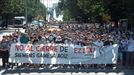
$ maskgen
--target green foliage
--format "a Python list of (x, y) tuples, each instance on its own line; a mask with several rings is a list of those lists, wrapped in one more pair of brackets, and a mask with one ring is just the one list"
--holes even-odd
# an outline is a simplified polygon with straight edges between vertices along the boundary
[(77, 21), (89, 22), (89, 17), (90, 19), (90, 20), (94, 21), (98, 19), (98, 17), (102, 15), (103, 14), (107, 14), (108, 12), (104, 7), (103, 2), (100, 0), (61, 0), (60, 4), (59, 2), (59, 8), (60, 6), (61, 10), (66, 11), (68, 10), (68, 12), (63, 12), (66, 13), (64, 16), (64, 18), (66, 14), (69, 16), (67, 17), (73, 18)]
[(61, 0), (60, 4), (59, 2), (59, 7), (63, 12), (63, 16), (64, 14), (63, 18), (65, 21), (69, 21), (73, 19), (73, 18), (76, 19), (78, 19), (76, 18), (82, 14), (81, 12), (82, 12), (78, 5), (77, 4), (77, 0)]
[[(0, 12), (1, 10), (0, 15), (17, 16), (24, 16), (25, 14), (25, 3), (24, 5), (25, 0), (0, 0), (0, 9), (1, 7)], [(46, 9), (44, 5), (39, 2), (38, 6), (39, 4), (39, 8), (37, 11), (37, 5), (36, 1), (38, 0), (30, 0), (26, 1), (28, 2), (27, 6), (28, 4), (28, 16), (30, 17), (34, 17), (38, 15), (43, 15), (45, 18), (45, 9)]]
[(63, 16), (64, 21), (74, 21), (73, 17), (71, 16), (69, 10), (67, 9), (63, 11), (64, 18)]
[(90, 17), (90, 20), (94, 21), (102, 19), (104, 19), (104, 16), (106, 21), (106, 19), (110, 20), (110, 16), (113, 21), (118, 20), (124, 18), (128, 18), (130, 16), (134, 15), (134, 0), (60, 0), (59, 6), (61, 10), (65, 11), (64, 14), (65, 12), (64, 16), (65, 18), (65, 15), (68, 15), (68, 17), (73, 18), (75, 18), (75, 20), (79, 20), (76, 18), (80, 17), (81, 20), (88, 20)]
[(0, 14), (3, 15), (8, 15), (6, 14), (11, 15), (13, 15), (11, 16), (16, 15), (22, 15), (24, 12), (24, 4), (23, 0), (1, 0), (0, 2), (1, 6), (0, 4), (1, 12)]
[(134, 17), (134, 7), (133, 9), (134, 5), (134, 0), (103, 0), (103, 5), (104, 3), (105, 8), (109, 10), (109, 14), (110, 14), (112, 19), (115, 23), (116, 26), (118, 26), (118, 21), (121, 19), (128, 19), (130, 23), (131, 21), (131, 24), (133, 19), (134, 21), (133, 15)]
[(46, 8), (43, 4), (39, 3), (39, 15), (41, 15), (44, 19), (46, 16)]
[(39, 3), (38, 5), (37, 0), (29, 0), (28, 3), (28, 16), (35, 17), (39, 15), (42, 15), (44, 18), (45, 16), (46, 9), (44, 5), (39, 2)]

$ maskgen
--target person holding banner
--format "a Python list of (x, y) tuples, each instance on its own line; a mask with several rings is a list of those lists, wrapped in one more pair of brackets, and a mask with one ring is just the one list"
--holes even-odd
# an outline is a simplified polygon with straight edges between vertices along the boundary
[(131, 37), (128, 41), (128, 46), (126, 59), (126, 66), (128, 67), (132, 66), (134, 62), (133, 63), (133, 58), (134, 46), (133, 47), (134, 43), (134, 39), (132, 38)]
[(9, 43), (7, 37), (8, 36), (3, 36), (3, 38), (1, 42), (0, 43), (0, 48), (2, 60), (2, 65), (3, 63), (2, 67), (4, 68), (8, 67), (8, 63), (9, 53), (8, 49), (9, 51)]
[(122, 37), (122, 39), (120, 41), (119, 52), (120, 64), (122, 64), (122, 66), (126, 66), (126, 57), (128, 45), (128, 38), (126, 37)]

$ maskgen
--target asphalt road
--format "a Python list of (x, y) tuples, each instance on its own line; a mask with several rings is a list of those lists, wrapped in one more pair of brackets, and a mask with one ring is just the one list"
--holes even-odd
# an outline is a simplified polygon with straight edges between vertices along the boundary
[(37, 68), (17, 68), (15, 69), (0, 69), (0, 75), (134, 75), (134, 70), (132, 69), (115, 69), (117, 70), (109, 69), (47, 69), (43, 68), (45, 69)]

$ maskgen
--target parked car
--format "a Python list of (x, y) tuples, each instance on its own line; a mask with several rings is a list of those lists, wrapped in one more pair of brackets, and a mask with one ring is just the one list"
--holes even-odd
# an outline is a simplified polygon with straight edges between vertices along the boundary
[(18, 17), (14, 17), (14, 22), (13, 26), (16, 27), (21, 28), (25, 28), (26, 26), (26, 21), (24, 16), (16, 16)]
[(34, 27), (32, 26), (37, 27), (43, 27), (45, 25), (45, 21), (43, 20), (34, 20), (30, 23), (32, 24), (29, 24), (29, 27)]

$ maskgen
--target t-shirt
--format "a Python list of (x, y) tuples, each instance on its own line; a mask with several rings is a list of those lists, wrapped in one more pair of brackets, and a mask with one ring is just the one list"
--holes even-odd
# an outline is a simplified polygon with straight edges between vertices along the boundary
[(0, 44), (0, 48), (4, 50), (5, 49), (9, 48), (9, 42), (7, 41), (1, 41)]
[(20, 38), (20, 42), (24, 44), (27, 44), (29, 40), (29, 38), (25, 36), (21, 36)]
[(134, 52), (134, 40), (129, 40), (128, 43), (128, 47), (127, 51), (130, 52)]
[(98, 41), (94, 42), (95, 45), (99, 47), (101, 47), (105, 44), (101, 41), (96, 40)]

